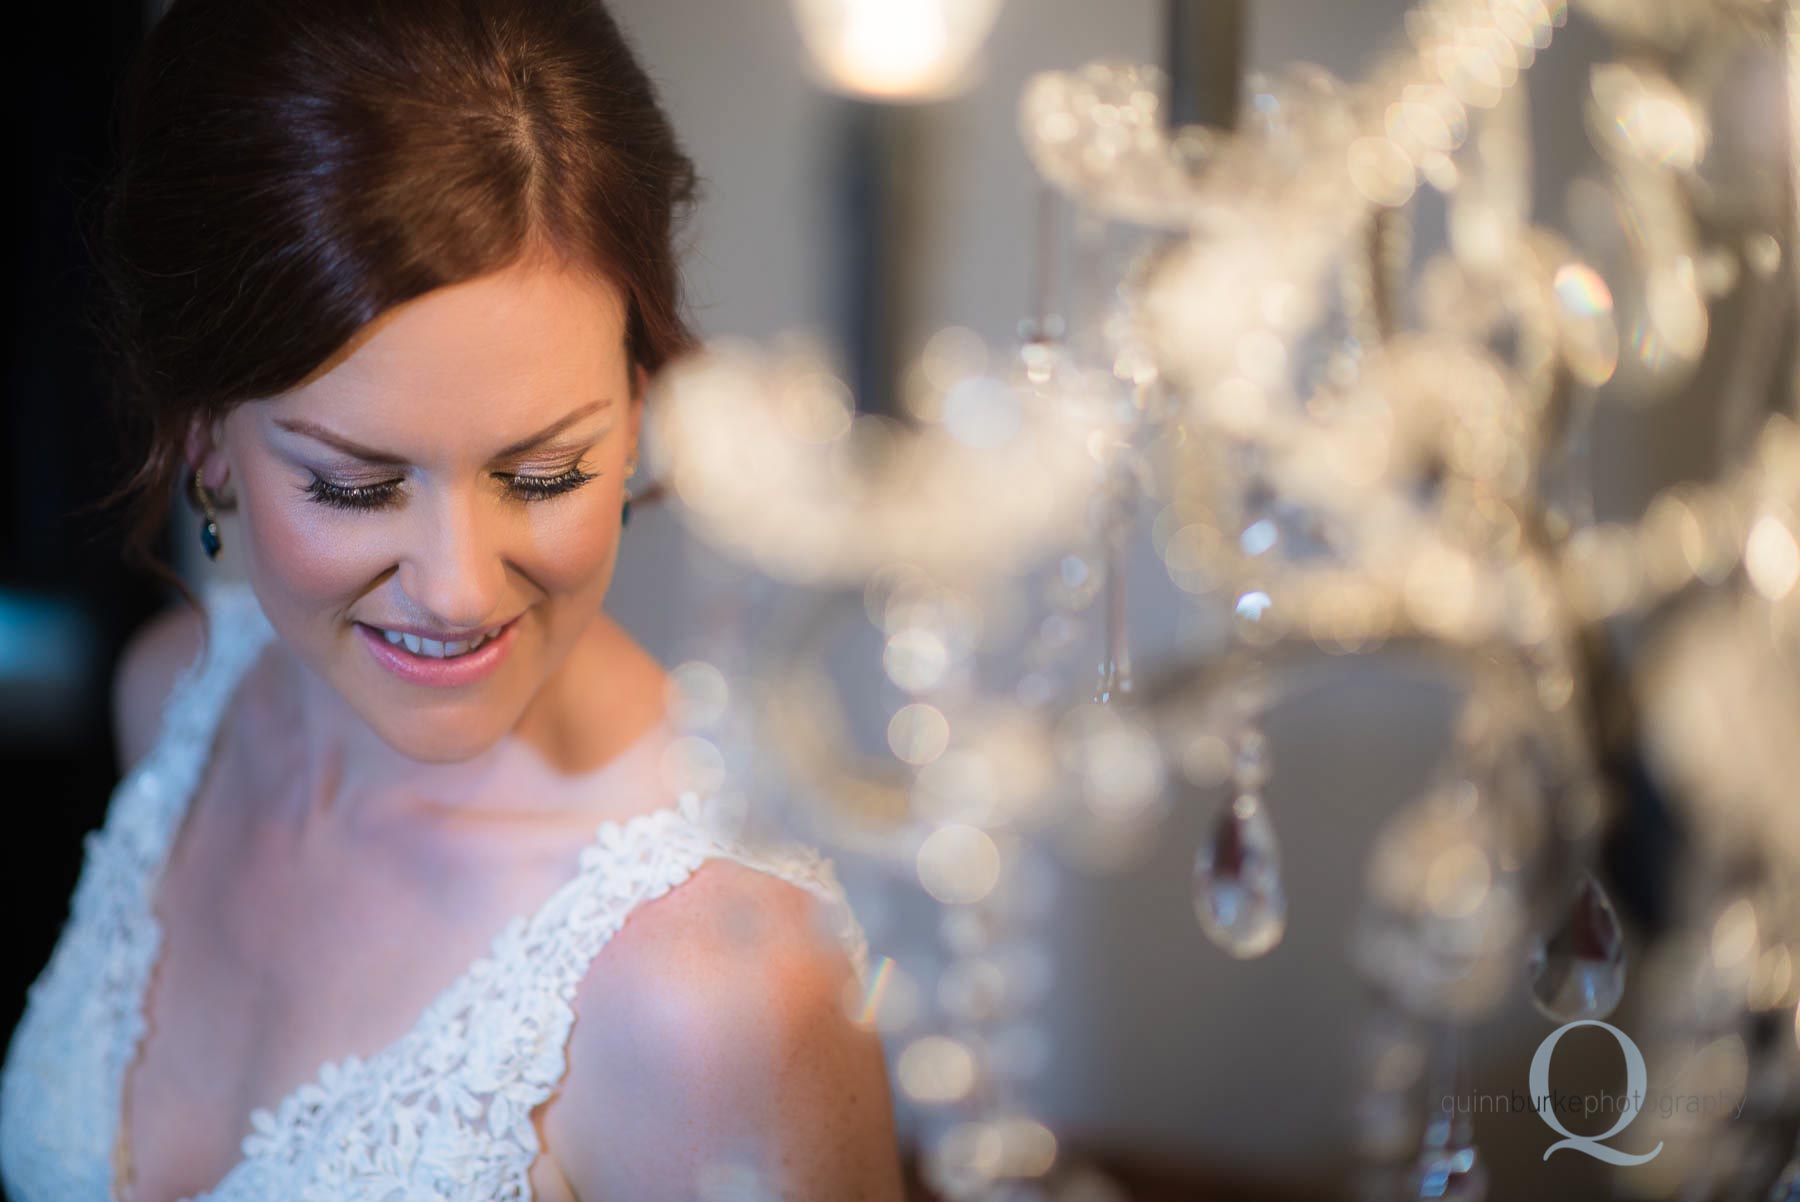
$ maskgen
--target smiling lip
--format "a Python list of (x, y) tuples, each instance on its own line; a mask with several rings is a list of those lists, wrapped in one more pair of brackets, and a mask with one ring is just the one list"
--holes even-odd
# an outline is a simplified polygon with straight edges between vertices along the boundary
[(516, 636), (517, 617), (507, 623), (475, 650), (453, 658), (439, 658), (414, 654), (403, 646), (390, 643), (377, 628), (355, 622), (357, 634), (374, 658), (381, 666), (407, 683), (426, 687), (447, 688), (466, 686), (483, 679), (495, 671), (507, 654)]

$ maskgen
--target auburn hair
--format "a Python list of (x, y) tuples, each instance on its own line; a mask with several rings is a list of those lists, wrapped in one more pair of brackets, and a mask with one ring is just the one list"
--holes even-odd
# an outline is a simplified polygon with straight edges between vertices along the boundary
[(132, 475), (104, 502), (135, 501), (126, 540), (129, 557), (189, 593), (153, 550), (178, 488), (192, 475), (183, 445), (194, 418), (214, 419), (243, 401), (276, 395), (298, 385), (382, 312), (430, 291), (502, 269), (541, 245), (601, 273), (627, 300), (626, 353), (649, 376), (694, 345), (681, 290), (676, 239), (697, 198), (697, 179), (648, 77), (600, 0), (176, 0), (137, 49), (121, 89), (117, 166), (99, 202), (95, 246), (103, 300), (99, 325), (115, 363)]

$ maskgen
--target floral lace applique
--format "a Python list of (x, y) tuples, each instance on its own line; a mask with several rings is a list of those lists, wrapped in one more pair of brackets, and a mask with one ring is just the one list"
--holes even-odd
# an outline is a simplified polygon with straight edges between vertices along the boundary
[[(727, 858), (804, 887), (821, 901), (860, 981), (866, 981), (868, 944), (828, 858), (803, 843), (748, 846), (711, 808), (685, 795), (678, 804), (600, 825), (577, 870), (532, 916), (513, 918), (481, 957), (432, 1001), (407, 1033), (367, 1059), (352, 1055), (325, 1064), (277, 1105), (252, 1112), (238, 1162), (213, 1189), (186, 1202), (276, 1202), (282, 1200), (409, 1202), (413, 1199), (528, 1200), (532, 1195), (527, 1171), (541, 1150), (531, 1115), (563, 1078), (576, 989), (599, 951), (638, 906), (675, 888), (708, 859)], [(143, 995), (163, 937), (148, 901), (178, 821), (203, 772), (220, 714), (238, 680), (272, 632), (248, 586), (231, 583), (208, 591), (208, 645), (172, 688), (157, 745), (115, 789), (103, 826), (84, 837), (85, 857), (67, 921), (47, 966), (32, 986), (0, 1076), (0, 1176), (18, 1202), (114, 1198), (114, 1153), (124, 1073), (144, 1033)]]

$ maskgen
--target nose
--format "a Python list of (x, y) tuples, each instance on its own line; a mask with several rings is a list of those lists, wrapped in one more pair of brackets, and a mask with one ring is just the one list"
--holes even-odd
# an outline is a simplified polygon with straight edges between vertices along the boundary
[(505, 564), (498, 525), (466, 489), (435, 489), (430, 500), (413, 508), (421, 519), (409, 533), (398, 571), (400, 587), (421, 612), (417, 616), (422, 623), (458, 631), (479, 629), (505, 618), (499, 611), (504, 596)]

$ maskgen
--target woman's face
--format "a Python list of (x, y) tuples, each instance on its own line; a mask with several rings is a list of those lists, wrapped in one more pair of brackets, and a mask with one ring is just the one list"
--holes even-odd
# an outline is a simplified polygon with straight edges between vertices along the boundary
[(625, 307), (617, 289), (590, 274), (529, 260), (489, 276), (437, 290), (384, 314), (318, 373), (287, 394), (235, 406), (224, 419), (206, 477), (226, 476), (238, 506), (245, 571), (273, 626), (304, 663), (343, 697), (390, 746), (417, 761), (452, 762), (471, 758), (510, 731), (599, 612), (616, 562), (627, 461), (635, 457), (642, 410), (641, 383), (625, 354)]

